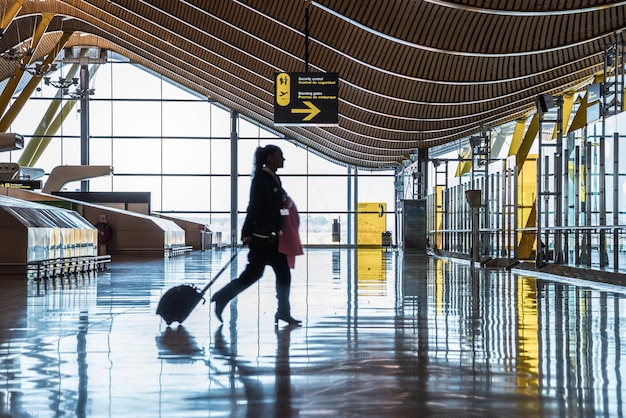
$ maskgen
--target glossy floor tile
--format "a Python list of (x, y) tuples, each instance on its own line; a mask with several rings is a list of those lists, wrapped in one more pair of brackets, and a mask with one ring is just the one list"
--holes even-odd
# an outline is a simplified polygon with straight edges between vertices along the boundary
[[(231, 249), (194, 253), (166, 260), (113, 260), (108, 270), (91, 277), (44, 283), (0, 281), (0, 417), (449, 417), (489, 417), (621, 416), (625, 415), (623, 377), (626, 367), (626, 290), (614, 286), (530, 277), (528, 272), (477, 269), (459, 261), (371, 249), (306, 249), (293, 270), (292, 314), (303, 321), (303, 327), (274, 326), (274, 274), (269, 268), (262, 280), (226, 307), (223, 326), (210, 311), (209, 303), (199, 305), (182, 325), (168, 326), (154, 311), (164, 291), (183, 282), (204, 286), (231, 257)], [(206, 296), (242, 271), (247, 258), (245, 248)]]

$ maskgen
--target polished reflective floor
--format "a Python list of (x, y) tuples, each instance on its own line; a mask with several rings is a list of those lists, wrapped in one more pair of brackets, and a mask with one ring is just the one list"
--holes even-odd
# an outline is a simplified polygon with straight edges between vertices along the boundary
[[(0, 281), (0, 417), (402, 417), (488, 417), (625, 416), (623, 377), (626, 371), (626, 289), (592, 283), (531, 278), (528, 272), (473, 268), (465, 262), (377, 249), (307, 249), (293, 270), (292, 314), (303, 321), (303, 327), (274, 326), (274, 273), (268, 269), (263, 279), (226, 307), (223, 326), (214, 316), (208, 303), (198, 306), (183, 324), (169, 327), (154, 311), (164, 291), (183, 282), (204, 286), (232, 256), (230, 248), (160, 260), (114, 260), (106, 271), (91, 277), (36, 284), (23, 281)], [(245, 248), (206, 296), (239, 274), (246, 264)]]

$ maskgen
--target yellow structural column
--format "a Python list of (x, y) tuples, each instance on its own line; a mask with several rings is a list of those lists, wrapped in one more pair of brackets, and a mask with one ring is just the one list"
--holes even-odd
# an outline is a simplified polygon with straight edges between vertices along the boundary
[[(58, 90), (56, 97), (57, 100), (53, 100), (47, 110), (38, 126), (35, 130), (32, 138), (28, 143), (18, 161), (19, 166), (31, 167), (35, 164), (43, 151), (47, 146), (50, 140), (49, 135), (54, 135), (59, 126), (56, 126), (57, 118), (51, 123), (51, 121), (58, 110), (61, 103), (60, 99), (62, 96), (62, 90)], [(65, 77), (68, 79), (73, 78), (77, 73), (79, 68), (78, 64), (73, 64)], [(61, 111), (62, 119), (64, 119), (68, 112), (74, 105), (75, 101), (70, 101), (65, 105)]]
[[(574, 101), (574, 92), (568, 92), (563, 95), (562, 126), (561, 132), (564, 134), (569, 130), (567, 130), (568, 126), (567, 125), (572, 113)], [(552, 139), (556, 139), (558, 131), (558, 127), (555, 123)]]
[[(31, 78), (11, 107), (7, 111), (0, 120), (0, 132), (6, 132), (32, 94), (39, 83), (43, 75), (36, 74)], [(64, 32), (55, 48), (51, 53), (47, 55), (43, 62), (42, 68), (49, 68), (61, 48), (58, 48), (59, 45), (64, 45), (72, 34), (72, 32)]]
[(472, 152), (471, 148), (466, 148), (459, 154), (463, 161), (460, 161), (455, 173), (455, 177), (459, 177), (462, 175), (470, 172), (472, 167), (472, 159), (471, 161)]
[[(76, 102), (74, 99), (66, 102), (59, 113), (54, 118), (45, 130), (37, 139), (37, 146), (33, 149), (29, 150), (30, 157), (27, 166), (31, 167), (35, 165), (51, 141), (51, 137), (56, 133), (70, 112), (75, 106)], [(21, 160), (17, 162), (22, 166)], [(28, 144), (32, 143), (35, 138), (34, 138)]]
[(523, 138), (519, 145), (519, 146), (515, 153), (516, 157), (516, 165), (519, 171), (522, 169), (525, 162), (528, 157), (529, 152), (534, 142), (538, 132), (539, 126), (539, 118), (537, 114), (534, 114)]
[[(76, 104), (76, 100), (69, 100), (63, 107), (61, 111), (47, 127), (41, 138), (41, 143), (32, 151), (32, 155), (30, 158), (30, 166), (34, 165), (42, 155), (51, 140), (51, 136), (55, 135), (58, 130), (72, 109)], [(95, 64), (90, 68), (89, 75), (89, 79), (92, 79), (96, 71), (100, 68), (100, 64)], [(42, 120), (42, 125), (46, 125), (44, 120)]]
[[(15, 69), (13, 75), (9, 80), (2, 93), (0, 96), (0, 114), (4, 114), (4, 113), (10, 102), (11, 98), (15, 92), (24, 73), (24, 66), (30, 62), (23, 61), (27, 58), (25, 57)], [(30, 44), (30, 48), (34, 51), (50, 23), (55, 14), (43, 14), (41, 21), (37, 27)], [(12, 8), (3, 17), (2, 25), (3, 30), (10, 22), (10, 19), (7, 24), (5, 21), (10, 18), (12, 19), (20, 9), (24, 1), (13, 3)], [(9, 15), (12, 9), (13, 9), (14, 15)], [(27, 59), (31, 59), (29, 55)], [(1, 132), (6, 132), (3, 129)]]
[(21, 9), (26, 0), (15, 0), (11, 5), (5, 12), (2, 16), (2, 20), (0, 23), (0, 29), (4, 34), (4, 32)]
[[(518, 185), (518, 193), (517, 200), (518, 204), (517, 211), (518, 223), (517, 228), (531, 228), (535, 226), (535, 202), (533, 198), (536, 197), (536, 169), (535, 160), (528, 161), (529, 153), (533, 143), (538, 134), (539, 124), (539, 118), (537, 114), (534, 114), (527, 128), (525, 120), (518, 120), (509, 151), (509, 156), (515, 156), (518, 173), (517, 183)], [(532, 251), (535, 244), (535, 234), (528, 231), (523, 231), (518, 237), (518, 250), (517, 257), (521, 259), (528, 259), (533, 257)]]
[(34, 49), (36, 45), (38, 45), (48, 27), (55, 15), (54, 13), (44, 13), (41, 20), (37, 26), (33, 35), (32, 42), (32, 46)]
[(0, 115), (4, 113), (8, 105), (13, 94), (17, 88), (22, 77), (24, 72), (18, 64), (15, 69), (12, 77), (8, 81), (5, 87), (0, 96)]

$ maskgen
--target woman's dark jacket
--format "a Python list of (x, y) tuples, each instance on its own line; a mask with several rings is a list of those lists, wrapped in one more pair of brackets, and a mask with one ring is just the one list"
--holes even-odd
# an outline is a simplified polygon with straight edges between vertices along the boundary
[(273, 176), (265, 170), (258, 170), (254, 175), (251, 183), (249, 204), (248, 205), (246, 218), (243, 225), (242, 232), (242, 237), (247, 237), (255, 233), (262, 235), (268, 235), (273, 232), (277, 234), (281, 227), (281, 216), (280, 211), (285, 193), (278, 178)]

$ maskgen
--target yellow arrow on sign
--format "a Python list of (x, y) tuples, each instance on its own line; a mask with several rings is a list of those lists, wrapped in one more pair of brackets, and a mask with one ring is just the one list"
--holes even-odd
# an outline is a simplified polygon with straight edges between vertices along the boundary
[(322, 111), (310, 101), (303, 101), (303, 103), (308, 107), (305, 109), (291, 109), (291, 113), (308, 113), (308, 117), (307, 115), (303, 120), (304, 121), (309, 121), (312, 119)]

